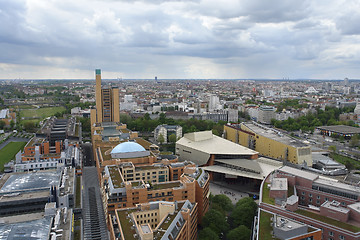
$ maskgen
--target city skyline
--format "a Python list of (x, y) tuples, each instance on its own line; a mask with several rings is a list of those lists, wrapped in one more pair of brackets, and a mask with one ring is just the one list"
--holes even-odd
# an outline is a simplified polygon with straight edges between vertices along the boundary
[(183, 78), (198, 79), (229, 79), (258, 78), (280, 79), (284, 78), (297, 79), (359, 79), (358, 65), (360, 61), (359, 30), (360, 14), (356, 11), (360, 6), (357, 1), (339, 1), (335, 2), (319, 1), (281, 1), (265, 3), (261, 1), (246, 2), (229, 0), (220, 5), (215, 1), (139, 1), (60, 1), (27, 1), (19, 0), (0, 3), (0, 45), (2, 52), (0, 59), (0, 79), (91, 79), (95, 68), (101, 68), (107, 73), (103, 78), (150, 79), (157, 75), (159, 79)]

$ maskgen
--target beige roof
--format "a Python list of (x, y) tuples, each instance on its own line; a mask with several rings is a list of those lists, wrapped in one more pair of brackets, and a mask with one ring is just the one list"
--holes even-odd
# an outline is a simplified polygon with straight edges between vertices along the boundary
[(265, 158), (260, 158), (255, 160), (239, 159), (230, 159), (214, 160), (217, 162), (225, 164), (232, 165), (230, 166), (218, 165), (203, 167), (204, 170), (215, 172), (237, 176), (247, 177), (248, 178), (258, 179), (263, 180), (268, 174), (281, 167), (283, 163), (279, 162), (273, 163), (273, 161)]
[(261, 174), (254, 173), (250, 172), (233, 169), (217, 165), (212, 165), (214, 166), (209, 166), (203, 167), (201, 168), (207, 171), (214, 172), (215, 172), (232, 175), (236, 176), (240, 176), (250, 178), (262, 180), (264, 179)]
[(210, 154), (215, 154), (238, 155), (254, 155), (259, 153), (250, 149), (225, 139), (212, 134), (211, 131), (205, 131), (203, 132), (198, 132), (186, 134), (185, 133), (184, 137), (177, 141), (176, 144), (180, 144), (189, 148), (195, 149), (202, 152)]

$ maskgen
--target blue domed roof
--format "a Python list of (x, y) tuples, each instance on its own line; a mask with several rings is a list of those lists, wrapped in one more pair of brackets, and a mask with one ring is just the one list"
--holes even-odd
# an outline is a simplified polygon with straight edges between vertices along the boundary
[(118, 153), (138, 152), (142, 152), (147, 150), (139, 144), (135, 142), (125, 142), (118, 144), (113, 150), (112, 148), (111, 154)]

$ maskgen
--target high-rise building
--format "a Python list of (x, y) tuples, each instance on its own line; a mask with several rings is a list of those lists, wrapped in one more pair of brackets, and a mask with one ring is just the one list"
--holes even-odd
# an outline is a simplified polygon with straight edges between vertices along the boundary
[(95, 90), (96, 100), (96, 115), (94, 110), (91, 112), (92, 116), (91, 117), (92, 125), (93, 123), (112, 122), (120, 122), (120, 117), (119, 110), (120, 112), (119, 97), (119, 89), (116, 87), (102, 87), (101, 82), (101, 69), (95, 69), (96, 79), (96, 86)]

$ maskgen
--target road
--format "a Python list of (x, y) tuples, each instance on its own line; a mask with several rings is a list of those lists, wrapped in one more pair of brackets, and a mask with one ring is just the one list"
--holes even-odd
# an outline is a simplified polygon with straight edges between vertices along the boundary
[(82, 200), (83, 202), (83, 233), (84, 239), (102, 239), (106, 240), (110, 238), (107, 229), (104, 211), (102, 203), (101, 195), (99, 187), (99, 182), (96, 167), (84, 167), (83, 170), (82, 180), (83, 180), (82, 192), (83, 196)]
[(95, 166), (95, 162), (93, 158), (92, 144), (90, 143), (85, 143), (81, 145), (83, 153), (83, 162), (84, 166)]

